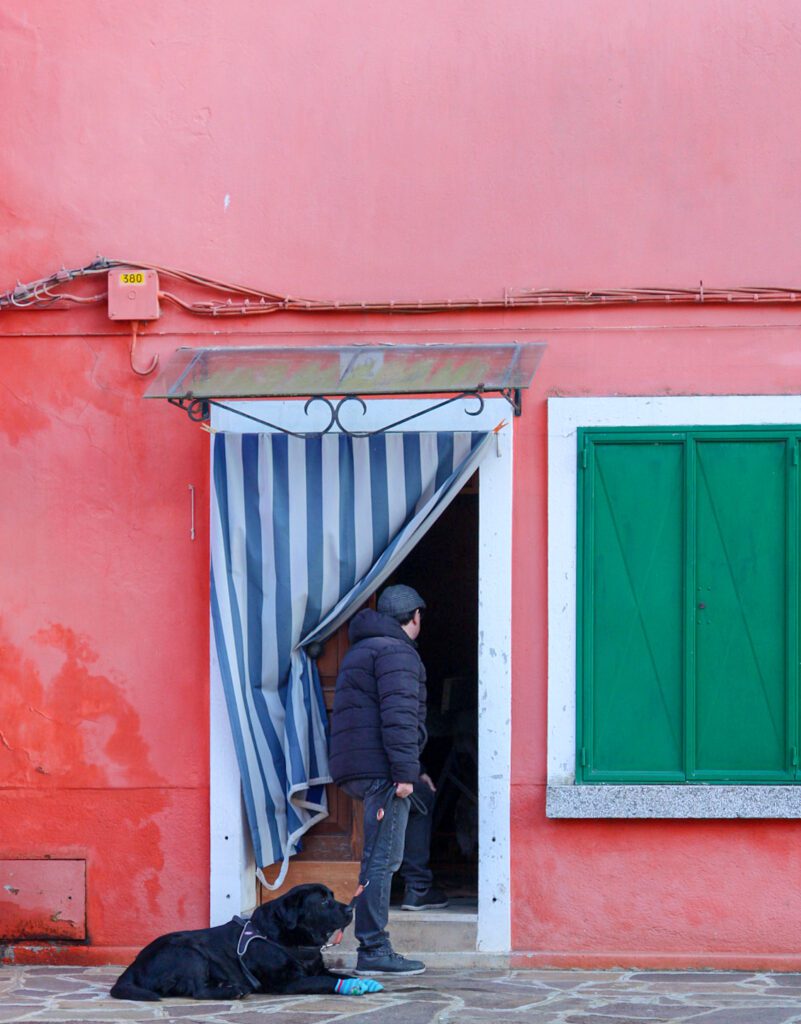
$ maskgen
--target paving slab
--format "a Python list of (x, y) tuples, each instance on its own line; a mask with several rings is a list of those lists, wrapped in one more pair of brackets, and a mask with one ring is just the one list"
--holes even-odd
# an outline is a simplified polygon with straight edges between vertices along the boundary
[(237, 1001), (164, 1000), (153, 1004), (111, 1000), (108, 989), (119, 974), (119, 968), (19, 966), (0, 967), (0, 1024), (148, 1024), (155, 1021), (179, 1024), (801, 1024), (801, 975), (702, 971), (679, 972), (530, 970), (431, 969), (420, 977), (388, 980), (385, 992), (362, 997), (326, 996), (253, 996)]

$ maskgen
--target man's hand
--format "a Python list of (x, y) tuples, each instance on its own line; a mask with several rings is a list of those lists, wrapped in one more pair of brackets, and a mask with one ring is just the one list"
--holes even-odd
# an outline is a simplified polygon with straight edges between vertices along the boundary
[(426, 773), (421, 773), (420, 777), (420, 781), (424, 784), (428, 786), (432, 793), (436, 793), (436, 787), (433, 781), (430, 776)]
[(400, 782), (396, 784), (395, 794), (398, 798), (403, 799), (407, 798), (413, 793), (413, 783)]

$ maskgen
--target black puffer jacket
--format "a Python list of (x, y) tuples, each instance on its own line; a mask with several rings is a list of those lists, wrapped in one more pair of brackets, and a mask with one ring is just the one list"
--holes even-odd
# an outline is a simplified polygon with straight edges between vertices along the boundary
[(415, 782), (420, 774), (420, 754), (427, 738), (425, 729), (426, 701), (425, 670), (415, 645), (394, 618), (365, 608), (352, 619), (349, 629), (351, 645), (342, 662), (337, 679), (331, 725), (329, 768), (334, 781), (340, 783), (355, 779), (384, 778), (397, 782)]

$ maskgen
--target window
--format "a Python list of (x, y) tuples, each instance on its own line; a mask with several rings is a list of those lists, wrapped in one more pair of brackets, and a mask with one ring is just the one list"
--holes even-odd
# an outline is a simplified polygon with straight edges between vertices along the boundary
[(770, 427), (746, 428), (594, 428), (578, 430), (577, 699), (576, 781), (586, 783), (792, 783), (798, 778), (799, 722), (799, 459), (800, 428)]

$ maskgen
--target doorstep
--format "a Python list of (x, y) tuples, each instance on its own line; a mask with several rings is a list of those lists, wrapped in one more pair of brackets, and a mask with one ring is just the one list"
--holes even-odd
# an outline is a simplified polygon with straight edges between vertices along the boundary
[[(504, 953), (486, 953), (477, 950), (477, 915), (475, 904), (455, 902), (451, 906), (442, 910), (420, 911), (405, 911), (395, 908), (390, 911), (389, 930), (393, 947), (405, 956), (422, 960), (431, 968), (507, 968), (509, 963), (509, 955)], [(352, 928), (348, 928), (342, 943), (334, 950), (329, 950), (325, 956), (327, 966), (347, 970), (355, 968), (357, 943)]]

